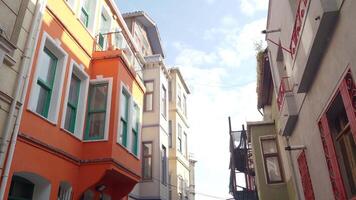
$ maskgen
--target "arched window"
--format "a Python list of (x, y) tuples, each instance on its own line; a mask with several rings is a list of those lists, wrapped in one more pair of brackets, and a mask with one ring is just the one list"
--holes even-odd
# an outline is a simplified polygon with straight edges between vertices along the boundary
[(28, 180), (19, 176), (14, 175), (12, 179), (9, 195), (9, 200), (32, 200), (34, 191), (35, 184)]

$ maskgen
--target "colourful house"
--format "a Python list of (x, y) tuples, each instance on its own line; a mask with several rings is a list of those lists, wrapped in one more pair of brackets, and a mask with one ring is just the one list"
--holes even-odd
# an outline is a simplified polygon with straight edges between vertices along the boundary
[(127, 199), (127, 195), (139, 181), (141, 177), (141, 169), (140, 152), (143, 97), (145, 90), (140, 72), (144, 62), (137, 51), (131, 35), (115, 3), (111, 0), (41, 0), (44, 5), (41, 14), (40, 28), (37, 35), (37, 42), (29, 73), (30, 80), (28, 86), (19, 132), (15, 135), (16, 145), (13, 152), (8, 154), (7, 164), (9, 168), (2, 181), (6, 184), (3, 199), (58, 199), (62, 200), (77, 199)]

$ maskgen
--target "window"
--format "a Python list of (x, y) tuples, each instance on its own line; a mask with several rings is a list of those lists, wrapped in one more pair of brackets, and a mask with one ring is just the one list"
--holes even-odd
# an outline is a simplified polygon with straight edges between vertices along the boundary
[(172, 183), (171, 178), (172, 180), (172, 176), (173, 175), (169, 174), (168, 178), (169, 186), (168, 185), (169, 193), (168, 195), (170, 197), (167, 199), (172, 200), (172, 186), (171, 185)]
[(283, 179), (281, 171), (281, 167), (277, 148), (276, 139), (274, 138), (261, 138), (261, 143), (263, 155), (264, 163), (265, 170), (267, 179), (267, 183), (270, 184), (283, 182)]
[(72, 198), (71, 199), (72, 192), (72, 188), (70, 184), (66, 182), (61, 182), (59, 186), (59, 188), (57, 196), (57, 200), (71, 200)]
[(180, 85), (178, 85), (177, 96), (178, 101), (177, 102), (179, 108), (182, 108), (181, 91), (181, 89)]
[(129, 120), (129, 111), (130, 101), (130, 97), (127, 91), (123, 88), (122, 93), (120, 105), (120, 110), (121, 114), (120, 121), (120, 128), (119, 143), (126, 147), (127, 147), (128, 132)]
[(183, 143), (184, 147), (183, 150), (183, 154), (186, 158), (188, 153), (187, 150), (188, 146), (187, 148), (188, 144), (187, 146), (187, 135), (185, 131), (183, 135), (183, 139), (184, 145)]
[(182, 128), (180, 124), (178, 124), (178, 151), (182, 153)]
[(352, 132), (350, 126), (350, 124), (345, 108), (342, 98), (340, 94), (338, 94), (332, 104), (326, 115), (327, 115), (328, 122), (332, 138), (335, 148), (336, 153), (341, 170), (341, 175), (343, 179), (344, 184), (346, 188), (346, 192), (349, 198), (356, 196), (356, 147)]
[(143, 163), (142, 170), (143, 170), (142, 175), (142, 179), (145, 180), (152, 180), (152, 142), (144, 142), (142, 145), (143, 150), (142, 151), (142, 165)]
[(44, 53), (41, 60), (39, 64), (39, 71), (38, 76), (37, 83), (40, 89), (36, 108), (36, 112), (46, 118), (48, 117), (49, 110), (51, 98), (53, 90), (54, 83), (58, 59), (50, 50), (45, 47), (43, 51)]
[(140, 117), (140, 110), (137, 104), (134, 104), (132, 119), (132, 138), (131, 138), (132, 143), (131, 145), (132, 151), (136, 156), (138, 153), (138, 143), (139, 135)]
[(80, 17), (80, 19), (87, 28), (88, 28), (89, 24), (89, 20), (90, 6), (90, 1), (88, 0), (84, 0), (83, 3), (81, 10)]
[(88, 109), (87, 116), (86, 131), (84, 139), (87, 140), (93, 140), (104, 139), (106, 130), (106, 121), (109, 121), (109, 119), (106, 120), (108, 97), (109, 84), (107, 83), (92, 83), (89, 88), (89, 92)]
[(162, 184), (167, 185), (167, 154), (166, 147), (162, 145), (161, 161), (162, 167), (162, 175), (161, 180)]
[(32, 200), (33, 198), (33, 196), (35, 184), (24, 178), (17, 176), (13, 176), (10, 188), (8, 200)]
[(170, 80), (168, 83), (168, 90), (169, 98), (168, 96), (170, 103), (172, 100), (172, 83)]
[(168, 122), (168, 126), (169, 140), (169, 148), (173, 147), (172, 146), (172, 120), (169, 120)]
[(94, 22), (95, 18), (96, 8), (97, 0), (82, 0), (82, 4), (80, 9), (79, 18), (83, 25), (91, 31), (93, 31)]
[(61, 128), (62, 128), (71, 133), (78, 138), (83, 139), (83, 132), (87, 106), (86, 106), (88, 91), (89, 81), (89, 77), (84, 70), (84, 66), (78, 65), (73, 59), (71, 65), (69, 72), (70, 76), (68, 79), (68, 82), (66, 92), (65, 100), (66, 104), (65, 105), (65, 109), (62, 115), (62, 119)]
[(56, 124), (58, 119), (58, 115), (62, 96), (63, 84), (65, 74), (67, 59), (67, 53), (62, 49), (60, 45), (45, 32), (44, 31), (39, 52), (37, 63), (35, 69), (30, 96), (29, 98), (28, 109), (51, 122), (51, 123)]
[(145, 92), (144, 103), (144, 111), (153, 111), (153, 106), (154, 90), (154, 82), (152, 81), (145, 81), (146, 93)]
[(162, 84), (162, 92), (161, 96), (162, 94), (161, 101), (161, 112), (163, 113), (161, 113), (166, 119), (167, 113), (167, 98), (166, 100), (167, 93), (166, 89)]
[(108, 46), (107, 35), (110, 31), (111, 26), (111, 22), (110, 15), (107, 10), (103, 7), (102, 8), (102, 9), (100, 21), (100, 26), (98, 38), (98, 43), (101, 48), (105, 50), (106, 50)]
[(184, 115), (186, 116), (187, 114), (187, 99), (185, 95), (183, 95), (183, 109), (182, 107)]
[(179, 200), (183, 200), (183, 193), (184, 187), (183, 178), (180, 176), (178, 176), (178, 198)]
[(70, 83), (70, 87), (68, 99), (67, 104), (67, 108), (65, 120), (64, 128), (72, 133), (74, 133), (77, 115), (78, 105), (79, 96), (80, 92), (80, 86), (81, 82), (79, 78), (74, 74), (73, 73), (71, 79)]

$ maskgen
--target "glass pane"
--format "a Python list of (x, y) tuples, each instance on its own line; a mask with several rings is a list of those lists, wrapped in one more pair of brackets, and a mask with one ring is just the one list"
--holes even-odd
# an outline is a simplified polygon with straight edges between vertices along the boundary
[(43, 115), (41, 116), (47, 117), (49, 107), (49, 103), (50, 93), (49, 91), (40, 86), (40, 90), (37, 104), (36, 111), (37, 113)]
[(76, 110), (69, 106), (67, 106), (67, 110), (65, 120), (65, 129), (71, 132), (74, 132), (75, 122), (76, 114)]
[(143, 165), (143, 179), (149, 179), (153, 176), (151, 176), (151, 172), (152, 162), (151, 157), (147, 158), (144, 158)]
[(356, 195), (356, 148), (355, 143), (350, 130), (348, 133), (342, 136), (339, 140), (341, 151), (343, 163), (345, 167), (348, 181), (344, 184), (348, 185), (351, 191), (352, 195)]
[(262, 140), (262, 145), (264, 154), (269, 153), (277, 153), (276, 141), (274, 139), (271, 139), (267, 140)]
[(146, 94), (145, 97), (145, 109), (146, 111), (150, 111), (153, 110), (153, 104), (152, 106), (153, 102), (153, 95), (151, 92), (150, 94)]
[(108, 88), (108, 84), (97, 84), (95, 85), (91, 85), (90, 88), (90, 96), (89, 94), (90, 102), (90, 106), (89, 110), (91, 111), (98, 110), (104, 110), (106, 109), (107, 93)]
[(147, 156), (152, 154), (152, 144), (150, 143), (144, 143), (143, 146), (143, 152), (144, 156)]
[(280, 171), (278, 157), (267, 157), (266, 160), (266, 165), (269, 179), (271, 182), (275, 182), (282, 181), (281, 173)]
[(79, 96), (80, 88), (80, 79), (76, 76), (73, 74), (71, 79), (69, 95), (68, 100), (73, 106), (77, 106)]
[(82, 8), (81, 11), (80, 19), (86, 27), (88, 27), (89, 21), (89, 16), (86, 10), (84, 9), (86, 8)]
[(137, 154), (137, 144), (138, 140), (137, 131), (136, 133), (133, 129), (132, 134), (132, 145), (131, 143), (132, 147), (132, 151), (136, 156)]
[(119, 142), (125, 146), (126, 146), (127, 138), (127, 122), (122, 119), (120, 121), (120, 129)]
[(120, 104), (121, 116), (127, 123), (128, 115), (128, 105), (129, 101), (128, 96), (124, 91), (122, 94), (122, 98)]
[(139, 112), (139, 107), (135, 104), (134, 106), (132, 120), (132, 125), (134, 130), (137, 131), (138, 131), (139, 125), (139, 116), (140, 110)]
[(145, 83), (146, 91), (147, 92), (153, 92), (154, 88), (154, 83), (152, 82), (147, 82)]
[(93, 113), (89, 115), (89, 132), (88, 134), (89, 138), (99, 139), (103, 139), (104, 138), (105, 122), (105, 112), (103, 113)]
[(44, 51), (44, 52), (39, 61), (38, 66), (38, 75), (39, 79), (40, 79), (49, 85), (52, 86), (54, 78), (56, 66), (57, 64), (57, 59), (49, 50), (45, 48)]

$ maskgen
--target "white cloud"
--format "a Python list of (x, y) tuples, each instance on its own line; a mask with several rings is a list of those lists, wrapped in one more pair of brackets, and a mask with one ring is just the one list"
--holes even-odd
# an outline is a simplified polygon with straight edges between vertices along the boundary
[[(241, 82), (235, 78), (242, 68), (241, 62), (255, 60), (254, 42), (263, 39), (260, 30), (264, 28), (266, 19), (259, 19), (239, 28), (230, 25), (238, 23), (228, 16), (221, 21), (221, 26), (211, 29), (206, 32), (205, 39), (209, 40), (216, 39), (217, 43), (216, 47), (211, 51), (205, 51), (177, 42), (174, 45), (179, 52), (174, 64), (179, 66), (186, 81), (191, 88), (192, 92), (188, 100), (188, 116), (191, 127), (189, 143), (190, 151), (194, 153), (197, 160), (196, 169), (196, 184), (197, 200), (202, 200), (215, 199), (198, 194), (202, 193), (225, 198), (229, 198), (228, 192), (229, 178), (229, 149), (228, 116), (231, 116), (234, 130), (240, 130), (242, 122), (259, 120), (261, 117), (256, 108), (257, 103), (256, 86), (255, 82), (248, 83), (237, 87), (227, 87)], [(254, 71), (255, 66), (247, 66)]]
[(268, 9), (268, 0), (240, 0), (240, 11), (244, 14), (248, 16), (252, 16), (253, 15), (258, 11), (264, 11)]

